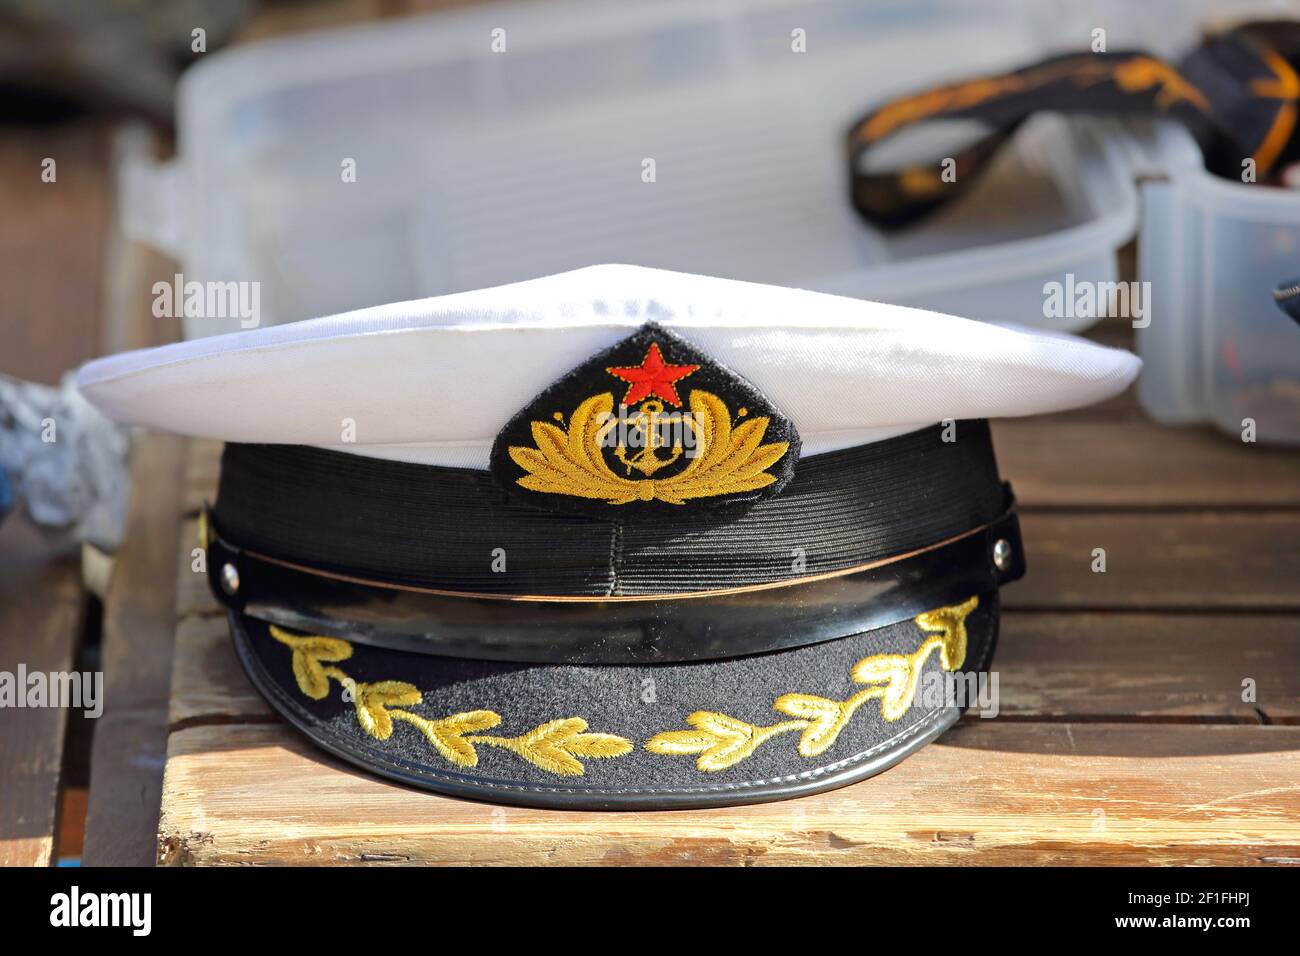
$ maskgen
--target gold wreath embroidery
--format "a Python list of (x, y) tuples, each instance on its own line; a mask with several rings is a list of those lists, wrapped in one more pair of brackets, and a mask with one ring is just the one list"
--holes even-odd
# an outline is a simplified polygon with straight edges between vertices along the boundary
[(696, 769), (706, 772), (722, 771), (744, 760), (769, 738), (797, 730), (802, 731), (796, 750), (803, 757), (815, 757), (830, 748), (854, 714), (869, 699), (879, 699), (882, 719), (892, 722), (901, 719), (911, 707), (924, 663), (937, 650), (942, 669), (955, 672), (965, 661), (967, 641), (965, 619), (978, 605), (977, 595), (960, 604), (941, 608), (914, 617), (915, 624), (923, 631), (932, 633), (911, 655), (882, 654), (860, 659), (850, 672), (854, 682), (868, 685), (845, 700), (834, 700), (807, 694), (787, 693), (774, 700), (773, 709), (794, 719), (760, 727), (714, 711), (695, 711), (685, 719), (693, 729), (657, 733), (644, 746), (650, 752), (663, 755), (696, 755)]
[(403, 721), (417, 728), (441, 757), (457, 767), (472, 768), (478, 765), (477, 744), (509, 751), (544, 771), (565, 776), (581, 776), (585, 769), (579, 758), (614, 758), (630, 753), (634, 747), (628, 739), (610, 734), (587, 732), (588, 724), (583, 718), (572, 717), (549, 721), (517, 737), (503, 737), (481, 733), (499, 726), (503, 718), (491, 710), (476, 710), (434, 719), (404, 709), (422, 704), (422, 693), (414, 685), (399, 681), (357, 682), (334, 664), (352, 657), (352, 644), (340, 639), (313, 635), (295, 636), (275, 626), (270, 626), (271, 637), (292, 650), (292, 668), (299, 690), (310, 699), (321, 700), (328, 695), (330, 678), (342, 684), (354, 704), (357, 720), (365, 734), (384, 742), (392, 736), (395, 721)]
[(607, 429), (613, 409), (613, 394), (606, 393), (586, 398), (573, 413), (567, 431), (548, 422), (532, 421), (531, 431), (536, 447), (510, 446), (510, 458), (528, 474), (516, 480), (521, 487), (538, 492), (604, 500), (610, 505), (656, 500), (679, 505), (690, 499), (729, 495), (760, 489), (778, 480), (766, 470), (781, 460), (789, 448), (789, 442), (762, 443), (770, 420), (766, 417), (756, 417), (734, 428), (726, 404), (714, 394), (694, 389), (688, 398), (696, 433), (696, 453), (684, 470), (669, 478), (635, 480), (618, 476), (605, 461), (601, 451), (602, 429)]

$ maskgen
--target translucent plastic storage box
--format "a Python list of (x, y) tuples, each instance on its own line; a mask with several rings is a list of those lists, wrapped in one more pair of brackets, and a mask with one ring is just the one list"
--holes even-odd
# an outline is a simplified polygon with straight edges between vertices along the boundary
[[(264, 322), (284, 322), (365, 305), (492, 285), (602, 262), (622, 262), (810, 288), (931, 308), (978, 318), (1075, 329), (1089, 319), (1044, 319), (1044, 284), (1073, 272), (1077, 281), (1116, 279), (1115, 252), (1136, 227), (1137, 193), (1117, 154), (1083, 125), (1048, 116), (1034, 120), (970, 201), (897, 238), (884, 238), (857, 219), (848, 202), (842, 137), (852, 119), (885, 96), (980, 71), (1010, 68), (1047, 53), (1019, 3), (782, 0), (714, 4), (657, 2), (495, 5), (236, 48), (210, 56), (185, 75), (179, 98), (179, 158), (165, 166), (135, 165), (124, 178), (124, 217), (130, 231), (178, 256), (187, 280), (258, 280)], [(230, 324), (187, 318), (187, 336), (230, 330)], [(356, 183), (342, 181), (346, 160), (355, 161)], [(654, 160), (654, 182), (643, 181), (647, 158)], [(808, 52), (793, 52), (799, 30)]]
[(1209, 421), (1236, 435), (1252, 429), (1259, 441), (1300, 443), (1300, 327), (1277, 307), (1272, 292), (1277, 285), (1300, 276), (1300, 191), (1231, 181), (1207, 174), (1195, 144), (1181, 128), (1161, 125), (1142, 141), (1153, 157), (1155, 174), (1142, 184), (1143, 212), (1139, 246), (1139, 278), (1151, 283), (1150, 325), (1138, 331), (1138, 347), (1145, 364), (1138, 388), (1142, 406), (1157, 420), (1174, 423)]

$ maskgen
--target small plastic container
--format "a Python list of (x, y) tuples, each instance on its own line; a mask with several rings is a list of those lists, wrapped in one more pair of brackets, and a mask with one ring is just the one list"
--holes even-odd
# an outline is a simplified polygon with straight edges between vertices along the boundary
[(1170, 423), (1211, 422), (1235, 436), (1254, 434), (1259, 442), (1300, 443), (1300, 327), (1277, 306), (1272, 290), (1300, 274), (1300, 191), (1227, 180), (1207, 173), (1195, 143), (1181, 127), (1159, 124), (1138, 140), (1149, 157), (1149, 174), (1142, 185), (1143, 216), (1139, 242), (1139, 279), (1150, 282), (1150, 325), (1137, 331), (1137, 343), (1145, 364), (1137, 392), (1143, 408), (1158, 421)]
[[(622, 262), (821, 290), (1066, 331), (1089, 325), (1090, 318), (1045, 318), (1044, 285), (1073, 272), (1076, 281), (1113, 281), (1117, 250), (1134, 232), (1139, 202), (1128, 171), (1089, 126), (1048, 116), (1034, 119), (969, 198), (920, 227), (889, 237), (868, 228), (849, 207), (843, 136), (853, 118), (883, 98), (934, 83), (1017, 66), (1045, 54), (1044, 40), (1016, 2), (801, 0), (703, 4), (688, 0), (492, 5), (234, 48), (208, 57), (185, 75), (179, 94), (179, 157), (165, 165), (136, 162), (123, 175), (123, 214), (129, 232), (178, 256), (187, 281), (260, 281), (262, 323), (284, 322), (372, 304), (505, 283), (601, 262)], [(187, 317), (187, 337), (229, 330), (231, 324)], [(351, 161), (357, 181), (343, 181)]]

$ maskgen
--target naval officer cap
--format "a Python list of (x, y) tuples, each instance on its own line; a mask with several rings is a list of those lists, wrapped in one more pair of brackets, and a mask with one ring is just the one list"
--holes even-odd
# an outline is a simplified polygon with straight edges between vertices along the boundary
[(501, 802), (552, 807), (658, 808), (740, 804), (820, 791), (876, 774), (934, 739), (958, 720), (961, 702), (935, 678), (977, 675), (989, 667), (999, 625), (998, 589), (1025, 570), (1012, 493), (996, 468), (987, 418), (1051, 412), (1104, 399), (1128, 386), (1140, 365), (1133, 355), (1082, 341), (824, 294), (632, 267), (601, 266), (535, 280), (118, 355), (86, 365), (78, 381), (87, 397), (117, 420), (225, 442), (219, 488), (202, 530), (210, 579), (249, 677), (278, 712), (325, 750), (375, 773), (430, 790)]

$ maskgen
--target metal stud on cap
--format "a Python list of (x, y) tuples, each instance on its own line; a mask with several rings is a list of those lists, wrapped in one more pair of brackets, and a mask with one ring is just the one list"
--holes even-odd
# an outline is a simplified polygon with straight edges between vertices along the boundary
[(222, 566), (220, 579), (222, 588), (228, 595), (233, 595), (238, 591), (240, 584), (239, 573), (233, 564), (227, 563)]
[(1012, 561), (1012, 548), (1008, 540), (1004, 539), (999, 539), (994, 545), (992, 554), (994, 564), (999, 571), (1007, 571), (1011, 565)]

